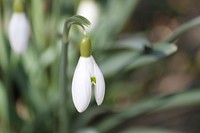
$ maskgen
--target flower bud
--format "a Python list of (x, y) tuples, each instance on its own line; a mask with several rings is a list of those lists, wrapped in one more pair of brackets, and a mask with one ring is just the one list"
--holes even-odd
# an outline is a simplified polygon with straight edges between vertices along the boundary
[(25, 13), (21, 12), (14, 12), (11, 18), (8, 29), (8, 33), (9, 39), (11, 46), (11, 47), (13, 50), (15, 52), (20, 54), (23, 53), (26, 49), (28, 43), (30, 32), (30, 28), (29, 23), (26, 17)]
[(93, 0), (81, 0), (81, 1), (78, 8), (77, 13), (79, 15), (83, 16), (89, 20), (92, 24), (87, 30), (89, 32), (93, 30), (96, 25), (97, 25), (100, 14), (100, 8), (97, 2)]

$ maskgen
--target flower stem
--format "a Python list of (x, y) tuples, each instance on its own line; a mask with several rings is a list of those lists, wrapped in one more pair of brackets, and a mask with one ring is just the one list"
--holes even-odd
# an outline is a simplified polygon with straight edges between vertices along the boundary
[(200, 17), (198, 17), (180, 26), (173, 34), (166, 38), (163, 42), (167, 42), (172, 43), (173, 42), (181, 35), (192, 28), (197, 26), (200, 25)]
[(69, 131), (69, 121), (68, 123), (69, 117), (69, 112), (67, 106), (67, 98), (66, 100), (67, 94), (67, 75), (68, 57), (68, 49), (69, 41), (68, 37), (70, 29), (72, 25), (78, 25), (82, 27), (84, 30), (84, 26), (86, 26), (90, 24), (90, 22), (85, 18), (81, 16), (77, 15), (71, 17), (65, 22), (64, 27), (62, 38), (62, 51), (61, 56), (60, 73), (60, 106), (59, 123), (60, 121), (59, 126), (60, 124), (59, 131), (61, 133), (68, 133)]
[(64, 27), (63, 39), (62, 46), (61, 60), (60, 69), (60, 128), (59, 126), (60, 133), (66, 133), (68, 129), (68, 121), (67, 110), (66, 97), (67, 93), (66, 89), (67, 83), (67, 68), (68, 64), (67, 66), (68, 60), (68, 37), (64, 35), (66, 35), (66, 27)]

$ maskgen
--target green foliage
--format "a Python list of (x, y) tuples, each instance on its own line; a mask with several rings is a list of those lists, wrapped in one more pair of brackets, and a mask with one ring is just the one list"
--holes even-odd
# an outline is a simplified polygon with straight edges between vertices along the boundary
[[(50, 0), (26, 0), (25, 10), (31, 24), (31, 37), (27, 51), (22, 55), (15, 54), (10, 47), (5, 26), (8, 22), (7, 14), (11, 15), (11, 1), (5, 0), (0, 2), (5, 4), (1, 5), (5, 11), (1, 12), (0, 29), (0, 120), (0, 133), (2, 125), (8, 131), (15, 133), (19, 132), (26, 133), (55, 133), (59, 131), (62, 124), (59, 120), (60, 114), (59, 109), (63, 107), (60, 103), (60, 97), (66, 95), (66, 100), (64, 104), (67, 108), (65, 112), (68, 123), (65, 125), (69, 133), (102, 133), (111, 131), (120, 125), (132, 119), (146, 114), (179, 107), (187, 107), (193, 105), (199, 105), (200, 101), (199, 92), (199, 88), (175, 93), (170, 95), (147, 97), (142, 97), (137, 103), (129, 105), (123, 109), (110, 104), (109, 98), (102, 106), (98, 107), (91, 105), (87, 111), (81, 114), (77, 113), (73, 105), (71, 98), (71, 79), (79, 53), (78, 43), (80, 38), (79, 29), (75, 27), (71, 29), (72, 34), (67, 31), (73, 24), (78, 25), (84, 29), (91, 23), (83, 17), (78, 15), (72, 16), (74, 11), (77, 7), (72, 7), (78, 5), (79, 0), (74, 3), (69, 0), (60, 0), (56, 1)], [(147, 66), (170, 56), (177, 51), (177, 46), (172, 42), (183, 33), (191, 28), (200, 24), (199, 17), (183, 25), (170, 36), (163, 41), (155, 44), (146, 38), (144, 34), (137, 34), (129, 33), (128, 37), (119, 37), (139, 2), (139, 0), (111, 0), (106, 2), (101, 0), (102, 10), (97, 26), (89, 32), (94, 49), (92, 54), (94, 55), (104, 74), (107, 84), (107, 90), (113, 95), (125, 92), (130, 92), (130, 95), (138, 95), (132, 91), (136, 88), (134, 83), (126, 82), (126, 73), (132, 73), (143, 66)], [(59, 78), (61, 50), (61, 42), (62, 38), (64, 43), (69, 43), (69, 61), (67, 69), (68, 73), (66, 82), (67, 87), (66, 94), (62, 93), (59, 87)], [(144, 127), (127, 129), (122, 129), (121, 133), (177, 133), (163, 129), (153, 129)], [(16, 110), (18, 100), (23, 103), (21, 110)], [(119, 80), (120, 89), (116, 89), (116, 85)], [(12, 95), (16, 92), (18, 92), (17, 98)], [(62, 36), (63, 29), (64, 27), (64, 39)], [(62, 20), (67, 20), (66, 23)]]
[(162, 129), (153, 129), (149, 128), (151, 129), (147, 128), (138, 128), (134, 129), (130, 129), (126, 131), (122, 132), (119, 133), (179, 133), (181, 132), (170, 131)]
[[(160, 43), (152, 46), (144, 44), (146, 38), (140, 38), (140, 42), (136, 40), (137, 41), (133, 40), (137, 37), (133, 37), (133, 39), (129, 38), (125, 39), (128, 41), (120, 41), (118, 45), (113, 47), (114, 51), (112, 50), (111, 54), (106, 55), (105, 61), (101, 64), (103, 71), (106, 75), (107, 76), (112, 76), (116, 74), (120, 71), (123, 72), (123, 70), (126, 71), (134, 69), (142, 66), (151, 63), (158, 61), (160, 59), (170, 55), (174, 53), (177, 49), (176, 45), (167, 43)], [(112, 65), (115, 64), (114, 66)]]
[(99, 124), (97, 125), (97, 129), (102, 132), (107, 132), (120, 124), (121, 124), (131, 118), (134, 118), (141, 115), (145, 115), (145, 114), (154, 112), (159, 111), (164, 109), (168, 109), (175, 108), (183, 106), (189, 106), (197, 104), (199, 104), (200, 99), (198, 95), (200, 91), (199, 92), (199, 89), (195, 90), (182, 92), (177, 93), (177, 94), (161, 96), (153, 97), (146, 99), (133, 105), (128, 108), (120, 110), (117, 114), (107, 118), (107, 119), (103, 121)]
[[(5, 91), (6, 91), (3, 85), (2, 84), (1, 82), (0, 85), (0, 120), (1, 120), (3, 125), (6, 126), (4, 125), (8, 125), (9, 121), (7, 120), (9, 120), (8, 109), (8, 98)], [(3, 132), (5, 130), (6, 132), (6, 128), (7, 127), (3, 128)]]

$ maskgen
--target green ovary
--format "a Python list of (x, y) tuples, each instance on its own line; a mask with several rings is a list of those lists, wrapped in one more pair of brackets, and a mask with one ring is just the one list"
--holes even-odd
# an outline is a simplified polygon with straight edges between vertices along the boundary
[(88, 36), (86, 34), (82, 39), (82, 40), (80, 44), (80, 55), (83, 57), (90, 57), (91, 53), (91, 48), (92, 50), (91, 46), (91, 42)]
[(23, 4), (22, 0), (15, 0), (13, 6), (14, 13), (15, 12), (23, 12), (24, 10)]

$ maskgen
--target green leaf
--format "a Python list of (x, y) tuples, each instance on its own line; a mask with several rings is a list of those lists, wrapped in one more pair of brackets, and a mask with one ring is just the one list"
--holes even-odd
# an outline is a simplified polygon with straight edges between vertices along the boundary
[(120, 133), (182, 133), (180, 132), (174, 131), (163, 129), (147, 128), (143, 127), (145, 128), (139, 127), (141, 128), (137, 128), (129, 129), (125, 131), (119, 132)]
[(200, 89), (194, 89), (196, 90), (191, 90), (177, 93), (169, 95), (163, 96), (152, 97), (136, 103), (128, 108), (126, 108), (118, 111), (120, 112), (116, 114), (107, 118), (101, 122), (96, 126), (98, 130), (98, 131), (103, 132), (109, 131), (109, 130), (130, 119), (138, 116), (144, 114), (151, 112), (159, 111), (165, 109), (169, 109), (177, 107), (195, 105), (199, 105), (200, 103), (200, 96), (199, 98), (200, 93)]
[(171, 43), (175, 41), (178, 37), (187, 31), (193, 28), (194, 27), (198, 26), (199, 24), (200, 26), (200, 17), (197, 17), (193, 19), (186, 23), (185, 23), (179, 27), (179, 28), (174, 31), (174, 33), (165, 39), (164, 40), (163, 42), (166, 42)]
[(105, 113), (105, 110), (102, 108), (98, 108), (94, 107), (92, 108), (88, 108), (87, 111), (77, 117), (73, 124), (72, 130), (73, 128), (74, 130), (82, 128), (87, 127), (87, 126), (95, 117), (96, 116), (101, 115)]
[(127, 36), (122, 39), (118, 40), (116, 43), (116, 48), (123, 48), (130, 49), (138, 51), (143, 51), (144, 47), (147, 46), (151, 47), (151, 44), (149, 40), (144, 33), (138, 33), (136, 34)]
[(169, 95), (169, 98), (166, 97), (165, 99), (164, 96), (162, 100), (166, 100), (167, 102), (163, 105), (160, 107), (154, 110), (157, 111), (164, 110), (174, 108), (185, 106), (196, 105), (200, 104), (200, 90), (199, 88), (197, 89), (191, 90), (189, 91), (179, 92), (173, 95)]
[(177, 46), (173, 44), (163, 43), (159, 44), (158, 44), (154, 46), (153, 45), (152, 51), (148, 54), (141, 54), (141, 52), (139, 56), (134, 59), (132, 59), (132, 62), (126, 67), (126, 71), (127, 70), (135, 69), (135, 68), (143, 66), (148, 64), (153, 63), (157, 61), (162, 58), (166, 57), (172, 54), (177, 51)]
[(152, 49), (150, 53), (146, 54), (144, 54), (142, 47), (138, 46), (140, 44), (132, 45), (134, 46), (128, 45), (126, 45), (120, 48), (128, 48), (132, 47), (131, 50), (125, 51), (121, 49), (121, 50), (119, 49), (116, 53), (116, 51), (109, 55), (107, 55), (105, 60), (103, 61), (105, 62), (100, 63), (100, 67), (106, 77), (114, 76), (116, 74), (120, 72), (128, 71), (145, 65), (155, 62), (174, 53), (177, 49), (176, 45), (172, 44), (163, 43), (161, 44), (155, 45)]
[(41, 65), (43, 68), (43, 69), (53, 64), (57, 58), (59, 50), (59, 46), (58, 48), (59, 45), (55, 45), (50, 47), (49, 47), (44, 51), (43, 52), (40, 57), (39, 61)]
[(5, 70), (7, 68), (8, 64), (8, 57), (7, 53), (8, 51), (6, 47), (6, 44), (3, 37), (3, 34), (0, 30), (0, 66)]
[(35, 0), (31, 1), (31, 11), (32, 11), (31, 13), (32, 17), (31, 18), (33, 30), (34, 40), (35, 44), (36, 42), (37, 47), (39, 50), (43, 50), (45, 46), (45, 32), (46, 28), (45, 21), (45, 16), (43, 11), (44, 9), (43, 10), (44, 6), (43, 8), (44, 1), (40, 0)]
[(100, 133), (95, 130), (96, 129), (90, 128), (84, 128), (86, 129), (81, 129), (78, 131), (76, 132), (79, 133)]
[(0, 119), (3, 121), (0, 121), (4, 123), (2, 124), (8, 125), (9, 121), (9, 117), (8, 106), (7, 95), (4, 87), (2, 83), (0, 81)]
[(106, 57), (106, 58), (104, 62), (100, 63), (100, 68), (101, 68), (103, 72), (106, 77), (112, 76), (116, 74), (121, 70), (127, 65), (128, 65), (133, 58), (137, 57), (138, 54), (133, 52), (134, 51), (125, 51), (121, 52), (114, 53), (110, 56)]
[(102, 132), (106, 132), (122, 123), (131, 118), (133, 118), (142, 114), (143, 114), (160, 106), (163, 105), (163, 101), (160, 101), (156, 98), (151, 98), (137, 103), (130, 107), (122, 110), (118, 113), (109, 117), (108, 117), (97, 125), (97, 127), (98, 131)]
[(128, 21), (130, 16), (133, 12), (139, 2), (139, 0), (111, 0), (107, 2), (108, 7), (105, 10), (104, 14), (102, 14), (102, 17), (99, 22), (94, 32), (95, 36), (94, 37), (94, 47), (95, 51), (96, 49), (100, 50), (102, 49), (109, 48), (110, 46), (106, 44), (115, 37), (123, 28), (127, 21)]

